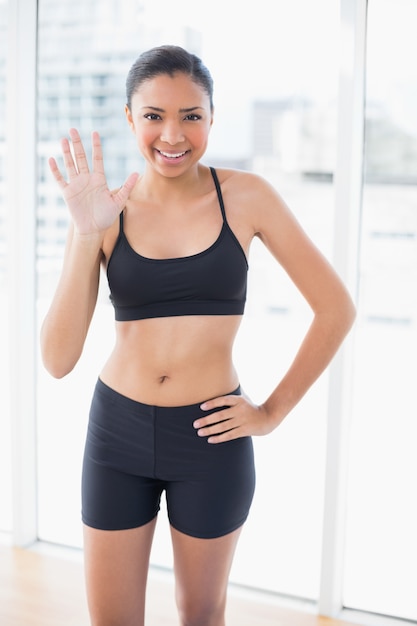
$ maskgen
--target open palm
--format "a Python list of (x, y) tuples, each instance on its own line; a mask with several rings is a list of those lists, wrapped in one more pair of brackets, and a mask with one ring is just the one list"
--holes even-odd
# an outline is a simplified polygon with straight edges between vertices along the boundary
[(54, 158), (49, 159), (50, 170), (60, 187), (78, 233), (85, 235), (96, 234), (105, 230), (111, 226), (123, 209), (128, 198), (138, 178), (138, 174), (131, 174), (117, 192), (111, 192), (108, 187), (104, 170), (101, 144), (99, 135), (96, 131), (92, 135), (92, 172), (90, 170), (82, 142), (77, 130), (71, 128), (70, 135), (73, 149), (72, 153), (68, 139), (63, 139), (61, 145), (68, 181), (63, 177)]

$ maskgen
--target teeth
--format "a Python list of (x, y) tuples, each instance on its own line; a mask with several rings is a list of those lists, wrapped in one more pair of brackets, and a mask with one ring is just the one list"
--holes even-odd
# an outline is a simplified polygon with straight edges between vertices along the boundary
[(159, 152), (165, 157), (174, 159), (177, 158), (178, 158), (184, 155), (186, 151), (178, 153), (174, 154), (166, 153), (162, 151)]

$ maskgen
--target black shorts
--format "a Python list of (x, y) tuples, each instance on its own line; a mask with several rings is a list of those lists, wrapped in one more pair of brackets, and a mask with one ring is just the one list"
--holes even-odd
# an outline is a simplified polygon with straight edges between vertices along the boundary
[[(222, 536), (240, 527), (248, 517), (255, 486), (255, 476), (252, 439), (245, 437), (218, 444), (208, 444), (206, 437), (199, 437), (193, 425), (194, 420), (208, 414), (200, 409), (200, 403), (181, 407), (158, 407), (134, 401), (116, 392), (98, 380), (92, 402), (84, 457), (82, 481), (82, 518), (85, 525), (104, 530), (118, 530), (138, 527), (151, 521), (159, 512), (161, 493), (165, 491), (169, 521), (174, 528), (186, 534), (201, 538), (212, 538)], [(231, 393), (240, 395), (240, 387)]]

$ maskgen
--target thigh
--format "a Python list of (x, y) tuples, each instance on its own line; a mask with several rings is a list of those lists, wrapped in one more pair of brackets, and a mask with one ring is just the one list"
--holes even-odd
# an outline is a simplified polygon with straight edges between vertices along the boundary
[(103, 530), (122, 530), (139, 527), (150, 522), (158, 513), (161, 493), (164, 487), (163, 482), (154, 477), (153, 442), (152, 435), (153, 429), (151, 408), (126, 398), (108, 387), (99, 378), (92, 400), (84, 453), (82, 477), (82, 519), (86, 525)]
[(119, 531), (112, 531), (100, 530), (86, 526), (84, 528), (84, 553), (87, 596), (92, 626), (115, 626), (144, 626), (144, 617), (145, 595), (150, 553), (156, 520), (138, 528)]
[(88, 526), (103, 530), (115, 531), (139, 527), (151, 521), (158, 513), (160, 506), (160, 499), (163, 488), (162, 482), (152, 478), (133, 475), (101, 464), (95, 461), (88, 452), (87, 446), (83, 462), (82, 481), (82, 521)]
[(209, 444), (206, 437), (199, 437), (193, 425), (196, 418), (205, 415), (199, 404), (182, 407), (158, 407), (155, 414), (156, 441), (155, 456), (157, 476), (165, 482), (168, 513), (171, 526), (182, 533), (202, 539), (216, 538), (230, 533), (242, 526), (248, 516), (255, 488), (255, 474), (253, 445), (251, 437), (244, 437), (220, 444)]
[(216, 538), (230, 533), (241, 527), (248, 517), (254, 494), (256, 479), (255, 473), (252, 440), (247, 437), (216, 445), (199, 440), (198, 445), (188, 451), (184, 448), (184, 454), (190, 462), (187, 475), (166, 484), (166, 495), (169, 519), (172, 526), (181, 532), (202, 539)]
[(232, 562), (241, 528), (224, 536), (212, 539), (201, 539), (184, 534), (171, 527), (176, 585), (176, 599), (180, 615), (185, 623), (199, 623), (220, 625), (224, 624), (224, 614), (226, 603), (227, 586)]

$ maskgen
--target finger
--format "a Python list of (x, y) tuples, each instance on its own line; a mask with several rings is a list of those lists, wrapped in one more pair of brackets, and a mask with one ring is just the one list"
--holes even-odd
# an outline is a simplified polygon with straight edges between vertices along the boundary
[(48, 160), (49, 167), (52, 174), (59, 185), (62, 189), (66, 187), (67, 183), (59, 169), (56, 161), (53, 157)]
[(211, 410), (227, 406), (232, 406), (236, 405), (239, 400), (240, 396), (238, 395), (225, 395), (227, 396), (222, 396), (206, 401), (199, 406), (203, 410)]
[(215, 424), (212, 424), (203, 428), (197, 429), (197, 435), (200, 437), (209, 437), (218, 435), (223, 434), (232, 430), (233, 430), (237, 427), (233, 425), (233, 419), (228, 419), (222, 421)]
[(88, 163), (83, 145), (79, 134), (76, 129), (72, 128), (69, 132), (72, 143), (72, 146), (76, 165), (79, 173), (89, 173), (89, 168)]
[(78, 173), (76, 168), (71, 150), (70, 144), (67, 138), (63, 138), (61, 141), (61, 147), (63, 158), (64, 163), (67, 174), (69, 178), (73, 178)]
[(219, 435), (215, 436), (211, 436), (206, 440), (210, 444), (214, 444), (225, 443), (225, 442), (240, 438), (242, 436), (239, 432), (239, 428), (233, 428)]
[(206, 436), (207, 440), (207, 443), (214, 444), (221, 443), (242, 437), (242, 430), (240, 426), (235, 426), (225, 427), (223, 424), (223, 428), (217, 429), (213, 432)]
[(229, 409), (224, 409), (226, 410), (216, 412), (202, 418), (199, 418), (193, 422), (194, 428), (198, 430), (198, 434), (205, 436), (212, 433), (221, 431), (221, 424), (224, 424), (232, 419), (234, 417), (230, 413)]
[(92, 152), (93, 170), (98, 173), (104, 174), (104, 166), (103, 159), (101, 142), (100, 137), (98, 132), (93, 131), (92, 136)]
[(122, 186), (115, 195), (114, 198), (119, 206), (122, 208), (125, 206), (126, 202), (138, 179), (140, 175), (136, 173), (132, 173), (126, 180)]

